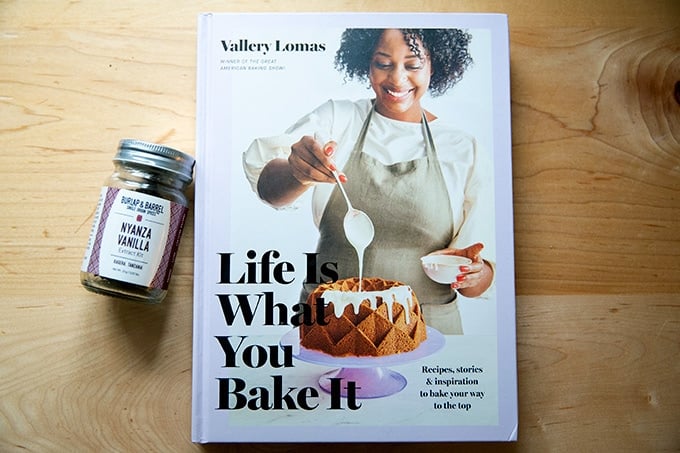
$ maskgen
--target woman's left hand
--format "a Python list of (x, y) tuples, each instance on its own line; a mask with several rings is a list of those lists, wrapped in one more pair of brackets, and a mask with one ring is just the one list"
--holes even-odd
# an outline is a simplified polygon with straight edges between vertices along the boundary
[(490, 286), (493, 276), (493, 272), (489, 264), (481, 258), (480, 254), (484, 246), (482, 243), (476, 243), (462, 249), (448, 248), (432, 252), (432, 254), (440, 254), (462, 256), (468, 258), (473, 262), (467, 265), (461, 265), (455, 281), (451, 283), (451, 288), (459, 291), (463, 296), (470, 297), (476, 297), (482, 294)]

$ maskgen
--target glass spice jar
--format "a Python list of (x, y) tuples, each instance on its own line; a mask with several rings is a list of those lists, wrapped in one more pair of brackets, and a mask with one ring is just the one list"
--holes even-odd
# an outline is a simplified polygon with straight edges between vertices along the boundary
[(194, 158), (170, 147), (133, 139), (120, 140), (118, 151), (113, 160), (115, 169), (102, 188), (80, 274), (82, 285), (89, 290), (97, 293), (128, 298), (148, 303), (158, 303), (165, 297), (188, 208), (188, 202), (184, 192), (192, 180)]

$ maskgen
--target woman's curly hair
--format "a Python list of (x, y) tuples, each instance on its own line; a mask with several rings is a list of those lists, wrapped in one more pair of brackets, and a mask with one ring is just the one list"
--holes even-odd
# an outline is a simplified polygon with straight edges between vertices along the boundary
[[(418, 45), (418, 41), (422, 42), (424, 48), (430, 57), (432, 72), (429, 89), (432, 96), (438, 96), (443, 94), (461, 79), (465, 71), (472, 63), (472, 58), (469, 53), (468, 46), (472, 36), (465, 31), (458, 29), (400, 29), (407, 44), (419, 58), (423, 58)], [(355, 79), (362, 82), (368, 81), (371, 61), (376, 47), (385, 29), (347, 29), (342, 34), (340, 47), (335, 55), (335, 68), (345, 73), (346, 79)]]

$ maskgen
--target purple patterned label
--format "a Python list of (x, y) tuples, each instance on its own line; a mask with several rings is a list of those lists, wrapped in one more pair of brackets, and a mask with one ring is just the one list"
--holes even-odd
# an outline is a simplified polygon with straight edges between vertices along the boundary
[(150, 286), (156, 288), (167, 289), (170, 279), (180, 239), (188, 209), (181, 205), (172, 202), (171, 207), (170, 221), (168, 235), (163, 254), (159, 267)]

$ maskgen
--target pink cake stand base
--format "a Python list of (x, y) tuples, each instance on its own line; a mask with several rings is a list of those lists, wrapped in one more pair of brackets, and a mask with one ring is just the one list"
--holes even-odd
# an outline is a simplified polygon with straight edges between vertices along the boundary
[(318, 351), (309, 350), (299, 345), (299, 329), (294, 329), (283, 336), (279, 345), (293, 347), (293, 357), (302, 361), (315, 364), (339, 367), (320, 376), (318, 382), (321, 389), (331, 394), (332, 378), (341, 378), (341, 393), (343, 397), (347, 396), (348, 382), (355, 382), (355, 397), (363, 399), (384, 397), (398, 393), (406, 387), (407, 379), (401, 374), (388, 368), (389, 366), (400, 365), (422, 359), (431, 355), (442, 349), (446, 341), (444, 336), (435, 329), (427, 327), (427, 338), (415, 351), (379, 357), (334, 357)]

